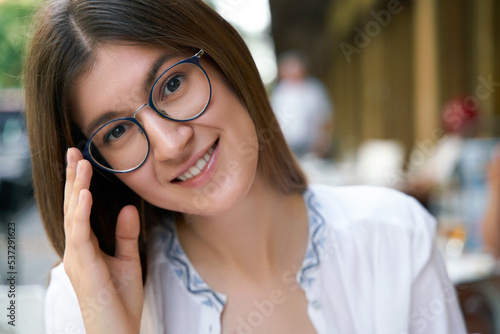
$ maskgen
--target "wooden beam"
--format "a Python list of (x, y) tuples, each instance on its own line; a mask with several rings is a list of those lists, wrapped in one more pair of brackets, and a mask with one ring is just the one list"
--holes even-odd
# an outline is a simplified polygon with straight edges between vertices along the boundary
[(415, 53), (414, 64), (414, 118), (415, 135), (417, 142), (431, 137), (434, 130), (439, 127), (439, 112), (440, 108), (438, 104), (439, 89), (438, 84), (438, 61), (436, 25), (436, 5), (434, 0), (420, 0), (414, 2), (413, 14), (414, 48)]

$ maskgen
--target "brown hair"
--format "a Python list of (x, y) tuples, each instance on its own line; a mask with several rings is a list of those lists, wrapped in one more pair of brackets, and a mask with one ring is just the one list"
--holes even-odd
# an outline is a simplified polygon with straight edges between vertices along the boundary
[[(35, 192), (45, 229), (57, 252), (62, 258), (64, 251), (63, 197), (65, 175), (65, 154), (68, 147), (75, 146), (82, 149), (87, 140), (70, 119), (69, 99), (72, 82), (92, 67), (97, 46), (107, 43), (129, 42), (155, 46), (167, 46), (187, 54), (203, 49), (248, 110), (258, 133), (259, 147), (259, 172), (271, 186), (287, 194), (304, 191), (306, 180), (286, 144), (270, 106), (267, 94), (251, 56), (243, 40), (231, 26), (201, 0), (50, 0), (46, 7), (40, 11), (35, 26), (25, 68), (26, 105), (27, 119), (32, 155)], [(117, 213), (125, 204), (135, 204), (144, 213), (141, 199), (114, 176), (96, 171), (92, 179), (91, 190), (94, 198), (91, 219), (91, 224), (103, 250), (109, 254), (114, 253), (114, 233)], [(144, 253), (143, 243), (140, 252)]]

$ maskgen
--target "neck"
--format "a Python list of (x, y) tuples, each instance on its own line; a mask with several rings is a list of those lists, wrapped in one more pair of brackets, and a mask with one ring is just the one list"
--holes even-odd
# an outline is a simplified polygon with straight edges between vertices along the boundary
[(245, 275), (267, 275), (288, 269), (292, 266), (300, 265), (307, 244), (308, 224), (306, 208), (301, 194), (285, 195), (256, 181), (247, 195), (238, 205), (229, 211), (215, 217), (185, 216), (184, 220), (188, 222), (178, 224), (179, 237), (184, 249), (195, 267), (201, 273), (204, 269), (212, 271), (217, 268)]

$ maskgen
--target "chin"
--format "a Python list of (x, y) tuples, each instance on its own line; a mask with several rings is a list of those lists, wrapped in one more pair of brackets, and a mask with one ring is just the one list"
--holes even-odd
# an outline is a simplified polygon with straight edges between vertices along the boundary
[(183, 213), (201, 216), (212, 217), (225, 214), (238, 206), (246, 197), (251, 187), (252, 183), (241, 185), (235, 185), (235, 183), (228, 180), (228, 182), (223, 185), (207, 185), (207, 187), (191, 189), (192, 193), (178, 202), (172, 207), (166, 209)]

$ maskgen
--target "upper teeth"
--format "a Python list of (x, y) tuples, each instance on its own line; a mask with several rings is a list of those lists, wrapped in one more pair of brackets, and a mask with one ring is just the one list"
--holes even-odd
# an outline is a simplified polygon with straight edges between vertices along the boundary
[(189, 170), (182, 174), (176, 177), (182, 181), (185, 181), (190, 179), (196, 176), (201, 173), (201, 172), (208, 162), (209, 161), (214, 150), (213, 148), (210, 148), (206, 154), (196, 162), (196, 164), (189, 168)]

